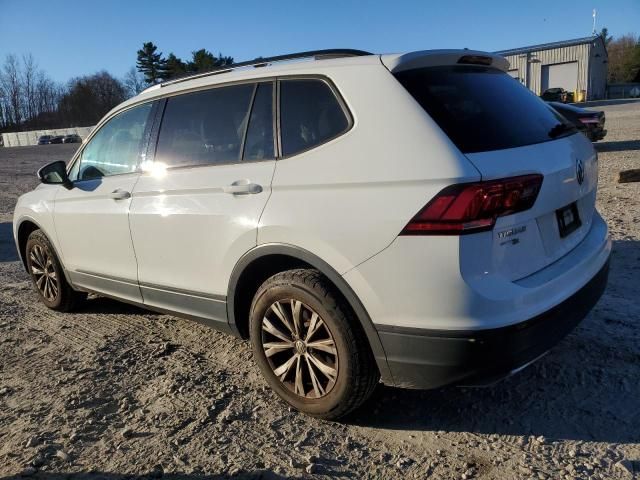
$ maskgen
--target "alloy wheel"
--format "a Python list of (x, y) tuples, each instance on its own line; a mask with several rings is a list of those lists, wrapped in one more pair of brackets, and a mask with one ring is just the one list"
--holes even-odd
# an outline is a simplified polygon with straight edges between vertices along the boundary
[(57, 275), (51, 254), (40, 245), (34, 245), (29, 254), (31, 270), (36, 286), (41, 294), (46, 300), (51, 302), (55, 300), (59, 292), (59, 285)]
[(334, 338), (326, 324), (317, 312), (307, 305), (295, 299), (287, 299), (274, 302), (267, 310), (262, 321), (262, 347), (272, 371), (282, 384), (296, 395), (306, 398), (321, 398), (331, 391), (337, 380), (339, 368), (338, 355)]

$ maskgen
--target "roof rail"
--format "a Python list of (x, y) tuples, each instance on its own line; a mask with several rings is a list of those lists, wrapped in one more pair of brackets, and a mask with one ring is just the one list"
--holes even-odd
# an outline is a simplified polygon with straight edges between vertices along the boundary
[(289, 54), (265, 58), (260, 58), (248, 61), (223, 66), (202, 72), (175, 78), (159, 84), (162, 87), (190, 80), (228, 72), (241, 67), (247, 67), (252, 66), (257, 68), (265, 66), (270, 63), (304, 58), (325, 59), (358, 56), (372, 55), (372, 53), (360, 50), (352, 49), (326, 49), (322, 50), (315, 50)]

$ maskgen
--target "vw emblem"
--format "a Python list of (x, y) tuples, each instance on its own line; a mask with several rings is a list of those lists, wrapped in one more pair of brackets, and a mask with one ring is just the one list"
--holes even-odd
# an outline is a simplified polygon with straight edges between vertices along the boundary
[(580, 184), (581, 186), (584, 181), (584, 175), (585, 175), (583, 162), (579, 159), (576, 159), (576, 178), (578, 182), (579, 186)]

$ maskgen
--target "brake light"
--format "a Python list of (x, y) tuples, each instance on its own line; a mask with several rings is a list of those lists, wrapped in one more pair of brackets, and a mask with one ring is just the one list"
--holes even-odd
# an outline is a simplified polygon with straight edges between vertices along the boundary
[(579, 118), (579, 121), (584, 124), (597, 124), (601, 121), (597, 118), (593, 117), (581, 117), (583, 118)]
[(534, 174), (491, 181), (451, 185), (439, 192), (404, 228), (400, 235), (459, 235), (489, 230), (493, 228), (496, 218), (527, 210), (533, 206), (540, 190), (544, 176), (538, 174)]
[(460, 57), (457, 63), (460, 64), (467, 64), (484, 65), (488, 66), (492, 64), (492, 58), (487, 56), (475, 55), (466, 55), (461, 57)]

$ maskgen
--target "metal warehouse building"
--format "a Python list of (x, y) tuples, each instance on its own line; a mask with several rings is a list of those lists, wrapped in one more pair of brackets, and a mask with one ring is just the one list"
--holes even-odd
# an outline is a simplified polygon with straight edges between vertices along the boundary
[(550, 88), (561, 87), (568, 91), (577, 92), (575, 98), (582, 98), (588, 100), (592, 100), (605, 98), (607, 77), (608, 59), (604, 42), (600, 36), (595, 36), (495, 52), (507, 58), (510, 64), (509, 74), (520, 81), (531, 90), (538, 95)]

